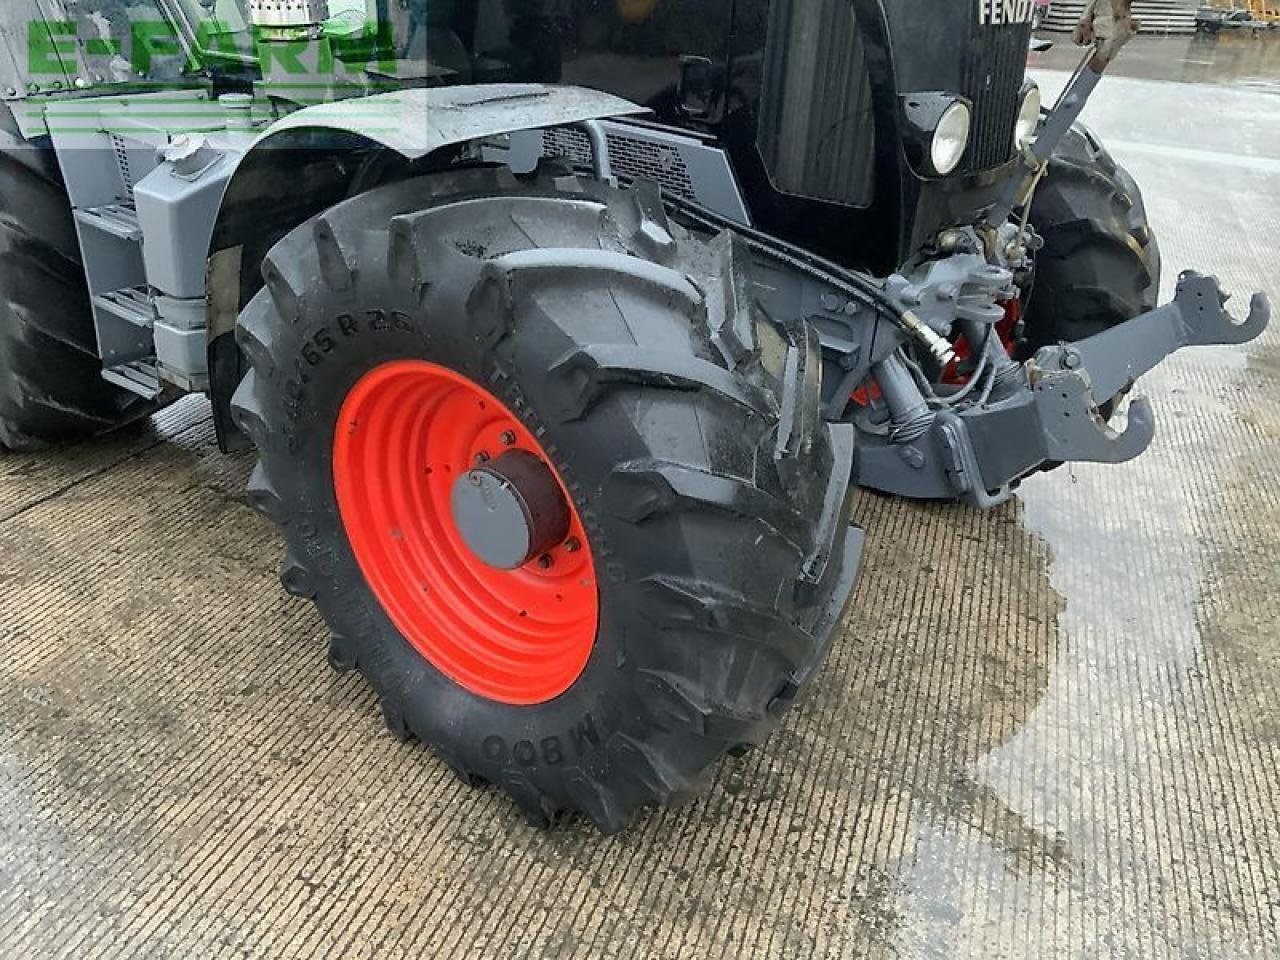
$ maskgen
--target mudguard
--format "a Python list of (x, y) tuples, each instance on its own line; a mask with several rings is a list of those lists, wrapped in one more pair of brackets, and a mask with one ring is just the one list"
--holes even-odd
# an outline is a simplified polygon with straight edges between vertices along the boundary
[(221, 445), (228, 449), (240, 442), (230, 421), (228, 402), (231, 391), (244, 370), (232, 336), (239, 313), (261, 285), (260, 263), (272, 244), (302, 222), (365, 188), (359, 179), (361, 167), (349, 161), (353, 154), (382, 151), (390, 158), (407, 164), (449, 147), (491, 139), (515, 132), (646, 113), (645, 108), (609, 94), (575, 87), (534, 84), (503, 84), (409, 90), (315, 106), (297, 111), (255, 136), (247, 145), (231, 131), (218, 139), (234, 157), (215, 222), (199, 225), (208, 232), (187, 248), (200, 257), (200, 269), (206, 269), (206, 326), (210, 388)]
[(611, 94), (579, 87), (538, 84), (493, 84), (408, 90), (314, 106), (295, 112), (272, 126), (254, 144), (250, 151), (268, 148), (300, 132), (326, 129), (352, 134), (382, 145), (413, 161), (447, 146), (495, 137), (506, 133), (644, 113), (649, 110)]

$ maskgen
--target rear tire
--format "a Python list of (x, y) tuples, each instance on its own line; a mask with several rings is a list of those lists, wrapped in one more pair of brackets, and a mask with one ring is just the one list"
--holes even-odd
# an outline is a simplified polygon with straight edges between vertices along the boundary
[[(807, 326), (780, 332), (750, 300), (740, 252), (726, 236), (707, 243), (667, 222), (655, 190), (619, 190), (565, 176), (520, 183), (507, 173), (487, 169), (442, 174), (387, 186), (346, 202), (295, 231), (272, 251), (264, 267), (266, 287), (242, 315), (238, 338), (252, 367), (233, 400), (235, 415), (262, 455), (250, 486), (253, 503), (282, 526), (288, 546), (283, 582), (294, 595), (314, 599), (333, 632), (329, 659), (337, 669), (359, 669), (377, 692), (392, 733), (425, 741), (466, 781), (499, 784), (535, 824), (547, 826), (565, 811), (582, 812), (603, 832), (619, 831), (642, 809), (696, 794), (718, 757), (764, 739), (819, 665), (850, 595), (859, 535), (848, 527), (852, 428), (821, 421), (818, 343)], [(516, 704), (476, 692), (405, 637), (363, 570), (348, 512), (335, 489), (335, 431), (370, 428), (341, 414), (374, 370), (400, 369), (407, 359), (446, 369), (491, 393), (541, 447), (586, 531), (597, 583), (598, 626), (586, 665), (564, 691), (543, 702)], [(420, 444), (427, 473), (440, 472), (429, 438)], [(409, 537), (397, 526), (385, 538)]]
[(0, 446), (18, 451), (34, 450), (53, 443), (77, 440), (121, 426), (148, 414), (155, 405), (103, 381), (87, 287), (69, 203), (53, 154), (23, 141), (8, 111), (0, 106)]
[(1142, 194), (1129, 173), (1121, 167), (1084, 127), (1073, 127), (1050, 162), (1049, 171), (1036, 192), (1029, 221), (1046, 243), (1036, 256), (1034, 283), (1027, 311), (1020, 359), (1028, 359), (1043, 346), (1079, 340), (1100, 333), (1156, 307), (1160, 277), (1160, 252), (1146, 215)]

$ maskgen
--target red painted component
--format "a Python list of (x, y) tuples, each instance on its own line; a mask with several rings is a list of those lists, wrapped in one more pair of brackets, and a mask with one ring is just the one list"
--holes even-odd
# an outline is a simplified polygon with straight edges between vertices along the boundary
[[(997, 325), (996, 331), (1009, 355), (1013, 356), (1016, 350), (1016, 333), (1021, 317), (1021, 301), (1016, 299), (1004, 302), (1005, 316)], [(968, 362), (972, 355), (972, 351), (965, 337), (961, 334), (953, 343), (956, 357), (943, 372), (940, 383), (961, 386), (967, 384), (968, 378), (959, 372), (962, 365)], [(858, 406), (867, 407), (878, 401), (881, 395), (879, 388), (873, 381), (859, 388), (852, 394), (851, 401)]]
[[(996, 332), (1009, 355), (1013, 356), (1016, 350), (1016, 332), (1021, 316), (1021, 302), (1017, 298), (1004, 302), (1005, 316), (996, 326)], [(957, 357), (945, 370), (941, 379), (942, 383), (964, 386), (968, 381), (968, 377), (959, 373), (959, 368), (972, 357), (972, 349), (962, 334), (953, 345)]]
[(423, 360), (390, 361), (372, 370), (353, 387), (343, 405), (335, 431), (333, 474), (340, 515), (351, 547), (368, 584), (396, 627), (435, 667), (472, 693), (507, 704), (532, 705), (554, 699), (575, 684), (593, 650), (599, 617), (597, 581), (585, 528), (562, 479), (556, 474), (571, 510), (570, 536), (548, 554), (519, 569), (505, 572), (486, 565), (470, 551), (453, 522), (450, 504), (453, 482), (486, 458), (514, 449), (529, 451), (551, 464), (539, 441), (498, 398), (459, 373)]
[(878, 385), (872, 381), (867, 381), (864, 386), (859, 387), (852, 395), (852, 401), (857, 405), (863, 407), (870, 406), (881, 398), (882, 393)]

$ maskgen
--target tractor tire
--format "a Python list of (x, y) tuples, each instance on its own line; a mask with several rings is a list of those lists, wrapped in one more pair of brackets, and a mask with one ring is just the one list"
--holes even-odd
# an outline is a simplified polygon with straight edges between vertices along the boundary
[(1053, 157), (1032, 203), (1030, 223), (1045, 241), (1036, 258), (1034, 280), (1019, 351), (1019, 359), (1028, 359), (1043, 346), (1083, 339), (1104, 331), (1156, 307), (1160, 280), (1160, 255), (1139, 188), (1127, 171), (1118, 165), (1087, 129), (1078, 125), (1070, 131)]
[[(377, 692), (390, 731), (428, 743), (465, 782), (497, 784), (540, 827), (579, 811), (606, 834), (621, 830), (642, 810), (698, 793), (718, 757), (761, 743), (821, 663), (853, 589), (862, 534), (849, 525), (852, 428), (824, 423), (819, 413), (820, 354), (808, 326), (775, 327), (748, 298), (743, 253), (727, 235), (705, 241), (667, 221), (656, 188), (619, 189), (545, 172), (526, 180), (484, 167), (404, 181), (352, 198), (297, 229), (272, 250), (263, 268), (266, 285), (241, 316), (238, 338), (251, 366), (232, 401), (234, 415), (260, 451), (249, 499), (282, 527), (288, 547), (282, 580), (291, 594), (314, 600), (333, 633), (328, 657), (335, 669), (358, 669)], [(475, 520), (458, 503), (511, 506), (513, 489), (528, 508), (496, 525)]]
[(69, 202), (53, 153), (23, 141), (7, 109), (0, 107), (0, 447), (15, 451), (30, 451), (56, 443), (81, 439), (125, 425), (153, 411), (154, 404), (110, 384), (102, 378), (90, 301)]

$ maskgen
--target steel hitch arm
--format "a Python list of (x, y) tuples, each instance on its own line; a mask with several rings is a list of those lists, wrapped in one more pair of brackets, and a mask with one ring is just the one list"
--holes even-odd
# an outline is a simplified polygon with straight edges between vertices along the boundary
[(1130, 390), (1137, 379), (1183, 347), (1242, 344), (1259, 337), (1270, 322), (1270, 304), (1264, 293), (1254, 293), (1248, 317), (1238, 324), (1224, 308), (1228, 299), (1214, 277), (1188, 271), (1180, 276), (1174, 301), (1083, 341), (1042, 348), (1026, 366), (1027, 379), (1034, 395), (1041, 422), (1046, 460), (1123, 463), (1145, 452), (1155, 435), (1154, 415), (1148, 398), (1139, 396), (1130, 403), (1126, 431), (1117, 434), (1099, 413), (1098, 406)]
[(1129, 409), (1127, 430), (1119, 435), (1098, 414), (1097, 405), (1130, 390), (1136, 380), (1182, 347), (1242, 344), (1257, 338), (1270, 324), (1270, 304), (1264, 293), (1254, 293), (1247, 319), (1237, 324), (1224, 308), (1228, 298), (1221, 290), (1216, 278), (1189, 271), (1180, 276), (1174, 301), (1086, 340), (1041, 349), (1027, 366), (1028, 380), (1039, 408), (1048, 460), (1122, 463), (1144, 453), (1154, 436), (1154, 415), (1146, 397), (1134, 397)]
[(1254, 294), (1247, 319), (1237, 323), (1223, 307), (1227, 299), (1214, 277), (1188, 272), (1181, 275), (1174, 301), (1086, 340), (1043, 348), (1024, 366), (1022, 383), (1000, 399), (966, 408), (938, 412), (924, 432), (908, 443), (865, 437), (858, 458), (858, 482), (864, 486), (918, 498), (960, 498), (982, 508), (1007, 500), (1016, 481), (1046, 462), (1085, 461), (1119, 464), (1144, 453), (1154, 438), (1155, 417), (1146, 397), (1135, 397), (1129, 406), (1127, 427), (1121, 433), (1110, 427), (1098, 408), (1127, 391), (1138, 378), (1183, 347), (1242, 344), (1259, 337), (1270, 324), (1271, 307), (1265, 294)]
[(1237, 324), (1224, 308), (1228, 298), (1221, 290), (1216, 278), (1188, 271), (1180, 275), (1174, 301), (1086, 340), (1040, 349), (1028, 370), (1032, 377), (1059, 371), (1087, 370), (1093, 396), (1104, 400), (1120, 393), (1174, 352), (1188, 346), (1245, 344), (1260, 335), (1268, 326), (1271, 312), (1268, 298), (1263, 293), (1254, 293), (1247, 319)]

